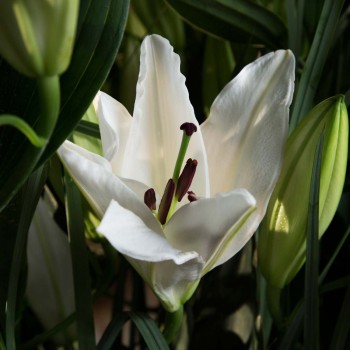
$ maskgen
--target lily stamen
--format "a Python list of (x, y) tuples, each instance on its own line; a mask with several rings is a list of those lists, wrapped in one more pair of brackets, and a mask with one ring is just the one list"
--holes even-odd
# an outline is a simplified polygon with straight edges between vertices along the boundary
[(187, 197), (190, 202), (193, 202), (198, 200), (198, 198), (196, 194), (192, 191), (189, 191), (187, 192), (188, 196), (189, 197)]
[(173, 179), (175, 183), (176, 184), (178, 180), (182, 166), (185, 156), (189, 143), (191, 137), (193, 133), (197, 131), (197, 129), (196, 125), (192, 123), (186, 122), (187, 123), (183, 123), (180, 127), (181, 128), (179, 129), (184, 131), (183, 136), (181, 143), (179, 153), (176, 162), (173, 174)]
[(151, 188), (147, 190), (144, 195), (144, 203), (153, 211), (157, 210), (156, 209), (156, 199), (155, 192), (153, 188)]
[(163, 225), (165, 224), (168, 216), (170, 207), (173, 200), (175, 189), (175, 184), (173, 180), (174, 179), (169, 179), (168, 183), (167, 184), (163, 195), (159, 206), (158, 214), (158, 218), (159, 222)]
[(188, 136), (192, 136), (193, 133), (197, 131), (197, 126), (194, 124), (189, 122), (185, 122), (180, 126), (180, 130), (183, 130), (186, 134)]
[(188, 191), (192, 182), (197, 166), (198, 163), (197, 160), (189, 158), (178, 180), (178, 182), (176, 188), (176, 192), (175, 196), (178, 201), (179, 203)]

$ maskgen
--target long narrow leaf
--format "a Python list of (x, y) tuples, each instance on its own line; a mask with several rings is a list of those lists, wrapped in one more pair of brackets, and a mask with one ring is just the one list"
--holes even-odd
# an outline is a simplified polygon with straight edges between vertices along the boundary
[[(63, 105), (59, 119), (50, 142), (46, 149), (41, 161), (43, 161), (53, 154), (63, 141), (67, 138), (74, 127), (76, 126), (105, 80), (115, 60), (123, 35), (129, 7), (129, 0), (93, 0), (93, 4), (90, 6), (88, 14), (84, 24), (85, 29), (80, 40), (80, 50), (76, 49), (74, 58), (66, 74), (62, 76), (62, 99)], [(93, 36), (95, 39), (91, 57), (86, 57), (86, 52), (85, 47), (91, 40)], [(100, 14), (105, 7), (107, 9), (103, 22), (96, 22), (96, 14)], [(97, 38), (95, 34), (96, 27), (102, 30)]]
[(304, 11), (305, 1), (303, 0), (295, 1), (297, 0), (286, 0), (286, 10), (288, 26), (288, 35), (289, 47), (293, 52), (296, 57), (299, 57), (302, 41), (303, 19), (303, 15)]
[(295, 128), (298, 123), (306, 114), (312, 106), (314, 98), (325, 62), (330, 48), (333, 42), (337, 26), (344, 0), (325, 0), (319, 22), (309, 54), (304, 68), (302, 74), (291, 118), (290, 132)]
[(121, 330), (125, 323), (129, 318), (129, 317), (128, 313), (118, 313), (113, 319), (108, 326), (103, 335), (99, 343), (98, 342), (97, 350), (107, 350), (112, 349), (112, 347)]
[(3, 339), (1, 332), (0, 334), (0, 350), (6, 350), (6, 349)]
[(32, 174), (23, 189), (23, 204), (16, 239), (10, 271), (7, 302), (6, 325), (6, 345), (8, 350), (16, 350), (15, 333), (16, 313), (17, 309), (18, 293), (19, 280), (23, 266), (26, 250), (26, 246), (28, 230), (44, 183), (47, 176), (46, 167), (42, 166), (37, 171)]
[(18, 224), (20, 220), (22, 201), (19, 192), (11, 201), (7, 207), (0, 214), (0, 235), (1, 239), (0, 250), (0, 279), (1, 283), (0, 294), (0, 319), (1, 331), (5, 336), (5, 322), (6, 312), (5, 314), (7, 300), (9, 276), (11, 263), (12, 263), (14, 247), (15, 247), (16, 233), (18, 230)]
[(332, 255), (327, 264), (323, 270), (320, 276), (319, 281), (320, 286), (323, 282), (332, 265), (341, 249), (346, 241), (350, 234), (350, 225), (342, 237), (338, 245)]
[(299, 337), (300, 333), (302, 329), (302, 323), (304, 316), (305, 307), (303, 302), (299, 307), (294, 316), (292, 320), (288, 325), (288, 327), (279, 345), (278, 350), (291, 350), (295, 348), (294, 346), (296, 343)]
[(324, 133), (323, 133), (318, 144), (315, 154), (314, 162), (313, 166), (310, 193), (308, 217), (306, 258), (305, 275), (305, 304), (304, 327), (304, 345), (306, 349), (312, 349), (317, 350), (319, 347), (319, 288), (318, 281), (319, 259), (319, 204), (320, 182), (322, 158), (322, 150), (324, 137)]
[(216, 36), (235, 42), (241, 42), (245, 43), (249, 40), (255, 43), (262, 43), (272, 48), (281, 48), (286, 46), (286, 29), (282, 21), (274, 14), (265, 8), (251, 1), (243, 0), (237, 0), (233, 1), (225, 0), (166, 0), (179, 14), (192, 24), (201, 29)]
[(20, 346), (19, 345), (19, 350), (27, 350), (36, 348), (47, 340), (51, 338), (56, 334), (61, 332), (64, 328), (65, 329), (72, 324), (75, 320), (75, 314), (72, 314), (64, 320), (51, 329), (43, 333), (36, 336), (26, 343)]
[(331, 344), (330, 349), (346, 349), (346, 343), (350, 333), (349, 311), (350, 309), (350, 287), (348, 287), (345, 295), (344, 299), (335, 328), (334, 334), (333, 335)]
[(131, 319), (138, 329), (142, 337), (150, 350), (164, 350), (169, 349), (169, 347), (155, 322), (151, 319), (144, 315), (139, 314), (135, 313), (130, 313), (130, 317)]
[[(40, 158), (40, 165), (50, 156), (71, 132), (90, 104), (94, 96), (100, 88), (113, 64), (122, 38), (129, 6), (129, 0), (80, 0), (79, 24), (76, 41), (71, 63), (68, 69), (61, 78), (62, 107), (59, 118), (51, 139), (45, 150), (33, 147), (20, 132), (10, 127), (0, 127), (0, 181), (2, 185), (0, 189), (0, 211), (8, 203), (37, 164)], [(28, 79), (16, 72), (0, 58), (0, 114), (8, 113), (22, 117), (31, 127), (36, 124), (39, 108), (35, 81)]]
[(91, 284), (90, 279), (89, 265), (87, 248), (85, 242), (83, 214), (81, 205), (80, 192), (68, 174), (65, 174), (65, 185), (67, 197), (66, 200), (66, 206), (68, 230), (71, 247), (72, 263), (74, 282), (76, 312), (77, 336), (80, 350), (91, 350), (95, 349), (95, 335), (93, 319), (92, 306)]
[(90, 136), (101, 139), (100, 133), (99, 126), (96, 124), (88, 121), (82, 120), (78, 123), (78, 124), (75, 130), (88, 136)]

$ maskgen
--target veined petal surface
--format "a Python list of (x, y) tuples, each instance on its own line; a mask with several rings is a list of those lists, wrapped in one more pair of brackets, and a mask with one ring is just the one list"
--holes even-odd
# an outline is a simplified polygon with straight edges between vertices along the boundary
[(289, 107), (292, 99), (294, 82), (294, 57), (290, 51), (281, 50), (264, 56), (245, 67), (221, 92), (213, 103), (209, 117), (201, 126), (208, 157), (212, 195), (217, 193), (229, 191), (234, 188), (245, 188), (253, 194), (259, 204), (266, 201), (266, 197), (269, 196), (279, 174), (288, 128)]
[(112, 173), (109, 162), (105, 159), (67, 141), (58, 150), (61, 159), (68, 170), (70, 175), (74, 180), (84, 195), (98, 215), (102, 217), (106, 211), (112, 199), (117, 200), (120, 205), (132, 211), (150, 225), (151, 229), (156, 230), (159, 225), (149, 209), (143, 202), (142, 194), (147, 189), (145, 185), (134, 180), (127, 180), (125, 181)]
[[(203, 273), (204, 274), (217, 265), (216, 261), (220, 261), (220, 257), (228, 246), (239, 244), (235, 250), (241, 250), (240, 240), (236, 237), (241, 235), (240, 229), (246, 221), (254, 212), (256, 208), (256, 200), (249, 192), (243, 189), (238, 189), (227, 193), (218, 195), (212, 198), (204, 198), (186, 205), (179, 209), (171, 218), (165, 227), (164, 231), (167, 238), (175, 248), (182, 249), (193, 250), (199, 253), (206, 263)], [(226, 254), (230, 254), (234, 249), (230, 249)]]
[(209, 117), (202, 126), (202, 130), (208, 158), (212, 195), (219, 192), (227, 192), (234, 188), (246, 188), (257, 200), (257, 209), (248, 220), (229, 248), (221, 257), (218, 263), (223, 263), (239, 250), (236, 249), (246, 243), (257, 228), (266, 211), (267, 204), (280, 173), (288, 129), (289, 107), (291, 103), (294, 87), (294, 70), (295, 62), (293, 54), (289, 51), (280, 50), (263, 56), (245, 67), (236, 78), (231, 81), (222, 91), (213, 103)]
[(132, 123), (125, 152), (126, 156), (121, 176), (134, 179), (144, 183), (153, 188), (159, 193), (163, 192), (165, 184), (172, 175), (181, 141), (182, 135), (180, 128), (181, 124), (188, 122), (194, 123), (199, 130), (192, 135), (187, 157), (199, 160), (195, 179), (193, 185), (193, 190), (200, 196), (209, 196), (209, 180), (205, 150), (203, 140), (185, 84), (185, 78), (180, 71), (180, 57), (174, 53), (172, 47), (167, 40), (157, 35), (145, 37), (141, 47), (141, 55), (140, 70), (137, 88), (137, 92)]
[(187, 289), (188, 285), (199, 279), (203, 265), (203, 260), (196, 251), (182, 251), (173, 247), (170, 243), (164, 236), (160, 224), (156, 231), (149, 228), (141, 218), (136, 215), (131, 211), (120, 206), (116, 201), (112, 201), (97, 231), (105, 236), (114, 248), (124, 255), (139, 273), (155, 291), (169, 311), (177, 309), (180, 305), (182, 295)]
[(110, 162), (114, 173), (123, 176), (122, 173), (124, 157), (126, 156), (125, 149), (130, 128), (132, 122), (132, 118), (124, 106), (116, 100), (105, 93), (100, 91), (94, 99), (94, 106), (99, 120), (99, 124), (104, 157)]

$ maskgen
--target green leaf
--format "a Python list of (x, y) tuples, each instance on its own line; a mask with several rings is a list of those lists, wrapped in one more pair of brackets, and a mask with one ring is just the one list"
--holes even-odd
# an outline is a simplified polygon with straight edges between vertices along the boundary
[(6, 345), (8, 350), (15, 350), (16, 348), (15, 340), (16, 316), (18, 297), (18, 289), (26, 251), (26, 246), (28, 230), (44, 183), (46, 178), (46, 167), (40, 167), (37, 171), (32, 174), (28, 180), (27, 184), (23, 188), (23, 204), (19, 221), (18, 230), (16, 233), (16, 239), (12, 257), (12, 262), (10, 268), (10, 272), (8, 286), (8, 291), (6, 309)]
[(63, 330), (70, 326), (75, 320), (75, 313), (74, 313), (61, 322), (51, 329), (43, 333), (36, 336), (26, 343), (18, 347), (21, 350), (28, 350), (36, 348), (47, 340), (51, 338), (56, 334), (61, 332)]
[(77, 47), (74, 52), (71, 64), (68, 70), (62, 77), (62, 106), (59, 120), (53, 134), (51, 141), (46, 149), (41, 162), (48, 158), (60, 145), (69, 135), (88, 108), (93, 99), (105, 80), (114, 62), (123, 36), (129, 5), (129, 0), (93, 0), (90, 6), (82, 28), (77, 39)]
[(267, 300), (267, 288), (266, 281), (258, 269), (257, 274), (257, 300), (259, 307), (259, 313), (261, 317), (260, 326), (258, 330), (258, 335), (259, 343), (261, 343), (263, 348), (267, 348), (268, 340), (271, 332), (272, 326), (272, 319), (268, 309)]
[(75, 130), (76, 131), (84, 134), (88, 136), (91, 136), (95, 138), (101, 139), (100, 130), (98, 124), (93, 123), (85, 120), (80, 120)]
[(115, 341), (123, 327), (126, 321), (130, 318), (128, 314), (129, 313), (118, 313), (109, 324), (102, 337), (99, 343), (98, 342), (97, 350), (107, 350), (112, 349), (112, 347)]
[(310, 191), (308, 217), (306, 251), (305, 282), (305, 302), (304, 325), (304, 345), (306, 349), (313, 349), (317, 350), (319, 347), (319, 296), (318, 274), (319, 266), (319, 242), (318, 238), (319, 234), (319, 203), (320, 185), (322, 158), (322, 151), (324, 140), (324, 133), (322, 133), (316, 149), (313, 165)]
[(327, 264), (320, 275), (319, 279), (319, 283), (322, 284), (333, 263), (338, 255), (340, 251), (350, 234), (350, 225), (342, 237), (334, 252), (329, 260)]
[(288, 0), (284, 3), (286, 3), (286, 11), (288, 26), (288, 37), (289, 47), (293, 52), (296, 57), (300, 57), (300, 50), (302, 45), (303, 17), (305, 4), (304, 0), (295, 1), (297, 0)]
[[(169, 40), (177, 51), (183, 48), (185, 37), (184, 24), (180, 17), (175, 13), (165, 4), (163, 0), (137, 0), (133, 2), (132, 11), (134, 16), (136, 15), (142, 23), (144, 27), (144, 31), (141, 38), (147, 34), (160, 34)], [(135, 33), (134, 29), (131, 25), (129, 29), (134, 36), (142, 33)]]
[(350, 331), (349, 313), (350, 307), (350, 287), (348, 287), (344, 298), (336, 324), (335, 328), (330, 347), (330, 349), (347, 349), (349, 344), (348, 342)]
[(203, 92), (204, 108), (207, 115), (208, 115), (212, 103), (216, 97), (223, 88), (231, 79), (235, 65), (235, 61), (229, 41), (218, 40), (215, 38), (208, 36), (206, 39), (203, 68)]
[(144, 315), (136, 313), (131, 312), (129, 316), (138, 329), (140, 333), (146, 344), (150, 350), (157, 350), (155, 349), (164, 350), (169, 349), (169, 347), (158, 327), (154, 321), (148, 317)]
[(245, 43), (248, 41), (258, 44), (263, 44), (271, 48), (282, 48), (287, 46), (286, 33), (286, 27), (280, 18), (265, 8), (251, 1), (245, 0), (166, 0), (168, 4), (174, 8), (184, 19), (200, 29), (216, 36), (235, 42)]
[(293, 112), (291, 117), (290, 132), (292, 132), (298, 123), (312, 107), (319, 82), (328, 54), (330, 48), (333, 43), (338, 21), (345, 0), (325, 0), (320, 18), (314, 38), (305, 66), (302, 73), (300, 82), (294, 104)]
[(302, 327), (301, 327), (304, 316), (305, 307), (303, 302), (299, 307), (292, 320), (288, 325), (288, 327), (282, 339), (278, 348), (278, 350), (291, 350), (295, 349), (295, 345), (297, 341), (301, 331)]
[(71, 247), (72, 264), (74, 280), (75, 299), (76, 311), (77, 336), (79, 345), (79, 349), (84, 350), (95, 349), (95, 335), (93, 319), (92, 306), (91, 284), (89, 266), (88, 253), (85, 241), (85, 234), (84, 221), (79, 190), (67, 173), (65, 175), (66, 201), (66, 211), (68, 227), (68, 231)]
[[(70, 66), (60, 79), (61, 87), (61, 110), (58, 121), (50, 141), (45, 150), (33, 147), (25, 137), (18, 131), (10, 127), (0, 127), (0, 181), (2, 185), (0, 189), (0, 211), (7, 204), (34, 168), (50, 157), (71, 132), (87, 109), (96, 93), (100, 88), (114, 62), (123, 34), (130, 0), (81, 0), (79, 19), (76, 41)], [(39, 105), (36, 86), (34, 80), (26, 78), (15, 71), (4, 62), (0, 60), (0, 114), (13, 114), (21, 117), (32, 127), (36, 123), (39, 109)]]
[(6, 349), (3, 339), (1, 332), (0, 334), (0, 350), (6, 350)]
[(0, 253), (0, 279), (1, 283), (0, 294), (0, 324), (2, 333), (5, 334), (5, 314), (7, 298), (9, 276), (12, 260), (16, 237), (16, 233), (18, 229), (18, 224), (20, 220), (22, 202), (20, 194), (19, 192), (4, 210), (0, 212), (0, 232), (1, 236)]

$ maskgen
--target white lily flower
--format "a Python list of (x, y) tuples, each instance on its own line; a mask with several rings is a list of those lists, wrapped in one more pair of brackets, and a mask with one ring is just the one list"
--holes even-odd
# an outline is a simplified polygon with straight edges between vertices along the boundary
[[(132, 118), (122, 105), (104, 93), (99, 93), (95, 100), (95, 106), (99, 118), (104, 157), (93, 154), (67, 141), (59, 150), (60, 157), (73, 178), (96, 211), (103, 219), (98, 229), (118, 251), (124, 255), (155, 292), (166, 309), (171, 312), (175, 311), (190, 298), (201, 277), (210, 270), (226, 261), (239, 251), (251, 237), (265, 214), (267, 204), (280, 172), (285, 142), (287, 138), (289, 107), (292, 99), (294, 84), (294, 57), (290, 51), (278, 51), (262, 57), (243, 69), (241, 73), (226, 86), (213, 103), (209, 118), (199, 127), (185, 84), (185, 78), (180, 72), (180, 60), (167, 40), (157, 35), (145, 37), (141, 49), (141, 59), (136, 101)], [(149, 198), (143, 199), (147, 190), (154, 188), (157, 208), (165, 187), (173, 172), (181, 142), (180, 126), (187, 122), (196, 125), (198, 130), (192, 136), (186, 153), (197, 166), (191, 185), (191, 199), (198, 199), (188, 204), (183, 198), (176, 211), (173, 204), (165, 220), (161, 220)]]

